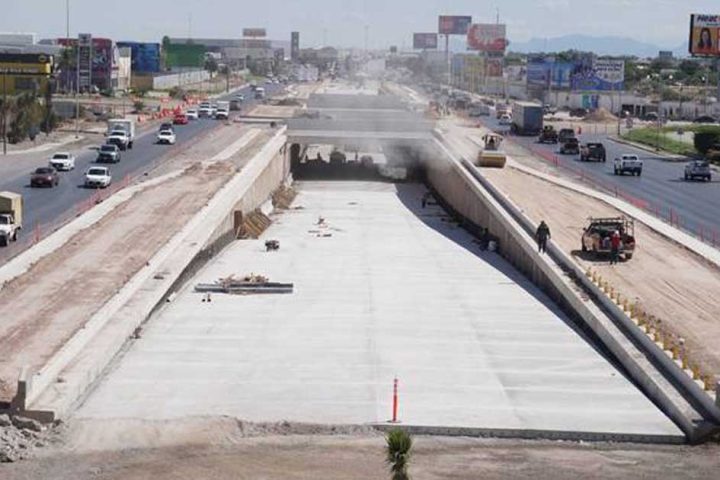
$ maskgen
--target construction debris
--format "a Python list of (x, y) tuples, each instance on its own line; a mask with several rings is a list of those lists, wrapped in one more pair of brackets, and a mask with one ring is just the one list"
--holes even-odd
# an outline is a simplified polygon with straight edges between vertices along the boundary
[(279, 241), (277, 240), (269, 240), (265, 242), (266, 251), (274, 251), (279, 250)]
[(273, 222), (263, 213), (258, 209), (245, 216), (244, 216), (240, 227), (237, 233), (237, 238), (240, 239), (250, 239), (248, 238), (257, 239)]
[(206, 293), (209, 299), (210, 293), (249, 294), (267, 294), (276, 293), (280, 294), (293, 293), (294, 283), (288, 283), (270, 282), (265, 276), (252, 274), (241, 279), (237, 279), (232, 275), (226, 278), (222, 278), (211, 284), (198, 284), (194, 287), (196, 292)]

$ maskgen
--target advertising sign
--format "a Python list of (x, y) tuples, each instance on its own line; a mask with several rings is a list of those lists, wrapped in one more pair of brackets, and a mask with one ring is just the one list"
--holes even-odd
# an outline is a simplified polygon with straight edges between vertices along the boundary
[(527, 67), (523, 65), (511, 65), (504, 68), (504, 72), (510, 82), (519, 83), (527, 83)]
[(89, 89), (92, 82), (91, 64), (92, 52), (92, 38), (91, 34), (80, 33), (76, 44), (79, 50), (78, 57), (78, 79), (77, 79), (79, 90), (85, 90)]
[(491, 58), (493, 57), (487, 59), (485, 64), (486, 66), (485, 75), (488, 77), (503, 77), (503, 58)]
[(699, 56), (720, 56), (720, 15), (692, 14), (691, 19), (689, 45), (689, 51), (692, 55)]
[(413, 33), (413, 48), (419, 50), (432, 50), (438, 48), (438, 35), (435, 33)]
[(467, 35), (467, 45), (469, 50), (475, 50), (484, 52), (501, 53), (505, 53), (506, 43), (506, 26), (503, 24), (474, 24), (469, 27)]
[(618, 91), (624, 89), (624, 60), (611, 60), (597, 59), (593, 61), (578, 62), (573, 69), (570, 80), (572, 90), (581, 91)]
[(300, 36), (299, 32), (295, 31), (296, 32), (291, 32), (291, 61), (298, 61), (300, 56)]
[(166, 64), (170, 67), (200, 67), (204, 66), (206, 49), (205, 45), (197, 44), (170, 44), (165, 48)]
[(438, 33), (448, 35), (466, 35), (472, 22), (472, 16), (439, 16), (439, 24)]
[(128, 42), (117, 42), (119, 48), (130, 48), (131, 52), (131, 59), (132, 71), (138, 73), (160, 72), (160, 44), (156, 43)]
[(243, 37), (260, 38), (266, 37), (266, 29), (262, 28), (244, 28), (243, 31)]
[(569, 89), (571, 85), (570, 79), (575, 66), (573, 63), (556, 62), (554, 57), (535, 57), (528, 60), (526, 72), (528, 86), (546, 89), (552, 88), (557, 90), (562, 89)]

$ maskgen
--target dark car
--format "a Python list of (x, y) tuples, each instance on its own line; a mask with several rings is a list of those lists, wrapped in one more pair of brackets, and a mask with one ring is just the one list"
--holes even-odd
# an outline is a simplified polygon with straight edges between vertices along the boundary
[(654, 112), (649, 112), (642, 116), (642, 120), (655, 122), (659, 120), (659, 116), (658, 113)]
[(105, 162), (114, 163), (118, 163), (120, 160), (120, 150), (116, 145), (106, 144), (100, 147), (98, 151), (98, 156), (96, 162), (100, 163)]
[(575, 138), (575, 131), (571, 128), (564, 128), (559, 131), (558, 136), (558, 142), (562, 144), (563, 144), (568, 140), (572, 138)]
[(709, 115), (704, 115), (698, 117), (693, 120), (693, 123), (697, 123), (708, 124), (716, 123), (717, 121), (715, 118)]
[(580, 147), (577, 138), (571, 137), (573, 138), (567, 138), (562, 144), (560, 148), (560, 153), (563, 154), (575, 154), (575, 155), (580, 153)]
[(571, 110), (570, 109), (569, 115), (572, 117), (584, 117), (588, 115), (589, 114), (589, 110), (584, 108), (576, 108)]
[(606, 149), (602, 143), (589, 143), (581, 147), (580, 152), (580, 161), (593, 161), (606, 162)]
[(51, 187), (59, 185), (59, 176), (57, 172), (54, 168), (50, 167), (40, 167), (35, 170), (31, 175), (30, 183), (31, 187)]

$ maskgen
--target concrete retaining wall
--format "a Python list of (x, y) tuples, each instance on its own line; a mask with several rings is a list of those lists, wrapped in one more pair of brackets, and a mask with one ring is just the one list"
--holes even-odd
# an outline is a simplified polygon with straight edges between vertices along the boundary
[(692, 398), (686, 398), (688, 392), (677, 386), (673, 375), (668, 375), (643, 345), (616, 324), (610, 312), (581, 296), (582, 292), (575, 280), (581, 281), (584, 274), (569, 267), (572, 262), (564, 253), (550, 244), (550, 257), (538, 255), (532, 235), (535, 226), (513, 205), (478, 174), (470, 162), (455, 158), (442, 142), (442, 135), (436, 132), (438, 155), (424, 161), (428, 183), (449, 207), (471, 225), (487, 227), (499, 241), (500, 253), (552, 298), (594, 337), (596, 341), (650, 399), (674, 421), (693, 442), (701, 440), (717, 426), (707, 419), (707, 403), (697, 408)]
[(198, 259), (206, 259), (234, 237), (228, 218), (232, 218), (235, 207), (239, 202), (247, 209), (258, 208), (283, 181), (289, 171), (289, 165), (281, 151), (285, 143), (285, 132), (282, 128), (249, 163), (217, 193), (210, 202), (123, 287), (88, 323), (90, 327), (79, 332), (68, 342), (74, 347), (61, 350), (41, 371), (31, 376), (25, 375), (20, 390), (25, 393), (24, 398), (17, 398), (14, 406), (25, 414), (46, 421), (64, 417), (80, 401), (132, 335), (174, 288)]

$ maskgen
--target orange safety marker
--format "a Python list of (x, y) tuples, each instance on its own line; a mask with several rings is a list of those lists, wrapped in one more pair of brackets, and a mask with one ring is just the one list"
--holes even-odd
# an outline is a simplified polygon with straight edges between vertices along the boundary
[(398, 379), (394, 377), (393, 386), (393, 403), (392, 418), (391, 423), (398, 423)]

